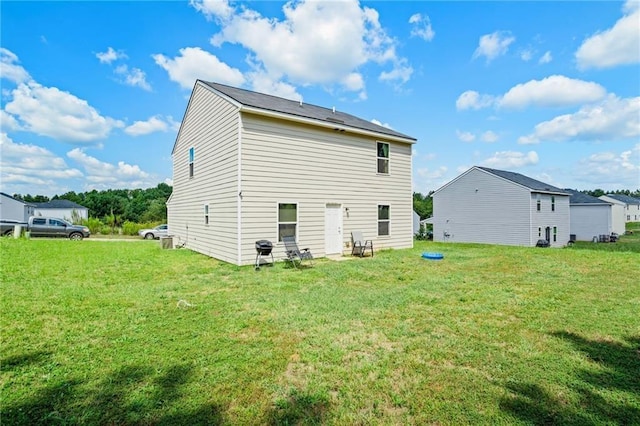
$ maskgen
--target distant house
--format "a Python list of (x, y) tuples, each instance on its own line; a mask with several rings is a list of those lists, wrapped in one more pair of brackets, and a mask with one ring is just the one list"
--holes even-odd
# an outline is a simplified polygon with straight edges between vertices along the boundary
[(570, 219), (569, 202), (570, 194), (560, 189), (518, 173), (475, 166), (432, 193), (433, 208), (434, 241), (468, 242), (523, 246), (535, 246), (538, 240), (546, 240), (554, 247), (561, 247), (567, 244), (570, 234)]
[(5, 193), (0, 192), (0, 220), (7, 221), (26, 222), (30, 216), (34, 215), (34, 211), (35, 207), (34, 204), (24, 202), (24, 201), (17, 199)]
[(626, 203), (615, 198), (607, 196), (600, 196), (599, 199), (609, 203), (612, 205), (612, 232), (614, 232), (621, 235), (625, 233), (626, 229)]
[(599, 197), (603, 200), (609, 202), (614, 202), (614, 199), (619, 205), (621, 202), (624, 207), (624, 212), (623, 214), (625, 222), (640, 222), (640, 199), (621, 194), (606, 194), (606, 195)]
[(414, 235), (419, 233), (420, 231), (420, 218), (419, 214), (414, 211), (412, 216), (413, 220), (413, 233)]
[(591, 241), (595, 237), (602, 235), (609, 235), (613, 232), (613, 227), (612, 204), (600, 199), (578, 191), (570, 189), (565, 189), (565, 191), (571, 194), (570, 199), (570, 234), (574, 235), (577, 241)]
[(43, 216), (61, 218), (71, 222), (84, 219), (88, 219), (88, 208), (71, 201), (62, 199), (55, 199), (48, 202), (42, 203), (35, 203), (35, 209), (34, 216)]
[(275, 256), (284, 257), (283, 236), (294, 236), (302, 247), (308, 247), (316, 258), (332, 254), (350, 253), (351, 231), (362, 231), (365, 238), (373, 240), (375, 249), (413, 247), (412, 182), (412, 145), (417, 141), (409, 136), (340, 111), (214, 83), (197, 80), (195, 84), (173, 150), (173, 192), (167, 203), (169, 232), (176, 244), (224, 261), (239, 265), (253, 264), (256, 256), (256, 241), (265, 239), (273, 243)]

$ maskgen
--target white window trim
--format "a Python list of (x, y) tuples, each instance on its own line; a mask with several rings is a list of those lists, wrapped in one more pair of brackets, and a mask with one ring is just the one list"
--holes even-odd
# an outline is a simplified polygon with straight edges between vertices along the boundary
[[(376, 174), (379, 175), (387, 176), (391, 174), (391, 167), (390, 163), (391, 153), (391, 144), (387, 142), (377, 141), (376, 142)], [(388, 150), (388, 156), (387, 158), (381, 157), (378, 156), (378, 144), (385, 144), (389, 147)], [(378, 162), (382, 159), (383, 159), (387, 161), (387, 173), (380, 172), (378, 166)]]
[[(385, 202), (381, 202), (376, 205), (376, 219), (377, 229), (376, 233), (377, 237), (382, 238), (390, 238), (392, 233), (391, 226), (391, 203)], [(378, 213), (381, 206), (387, 206), (389, 209), (389, 219), (381, 219), (378, 217)], [(385, 221), (388, 222), (388, 234), (386, 235), (380, 235), (379, 232), (379, 225), (381, 221)]]
[[(195, 175), (195, 165), (194, 167), (195, 159), (195, 147), (191, 146), (188, 151), (188, 169), (189, 179), (192, 179)], [(192, 152), (193, 154), (193, 159), (192, 156)]]
[(295, 241), (298, 242), (299, 228), (299, 201), (277, 201), (276, 204), (276, 236), (275, 240), (278, 242), (281, 242), (280, 237), (280, 226), (281, 222), (279, 221), (279, 206), (282, 204), (294, 204), (296, 207), (296, 218), (295, 222), (282, 222), (284, 224), (288, 224), (295, 223), (296, 227), (295, 237)]

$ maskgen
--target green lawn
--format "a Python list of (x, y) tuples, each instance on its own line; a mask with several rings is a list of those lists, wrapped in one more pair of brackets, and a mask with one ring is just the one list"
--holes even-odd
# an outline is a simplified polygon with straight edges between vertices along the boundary
[[(158, 242), (31, 240), (1, 239), (1, 304), (0, 424), (5, 425), (58, 424), (144, 425), (247, 424), (568, 424), (573, 425), (640, 424), (640, 256), (639, 252), (595, 250), (600, 244), (581, 248), (545, 249), (417, 242), (415, 249), (379, 252), (375, 257), (338, 262), (321, 259), (311, 268), (295, 271), (281, 263), (255, 271), (250, 267), (235, 267), (186, 250), (161, 250)], [(422, 251), (442, 251), (443, 261), (424, 260)]]

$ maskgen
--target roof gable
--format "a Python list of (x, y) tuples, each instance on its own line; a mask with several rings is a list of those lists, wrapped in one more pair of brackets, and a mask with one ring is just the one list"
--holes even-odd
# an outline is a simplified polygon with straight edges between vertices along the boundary
[(565, 191), (570, 193), (570, 204), (574, 204), (605, 205), (610, 205), (610, 203), (600, 199), (576, 190), (570, 189), (565, 189)]
[(477, 168), (494, 175), (513, 182), (529, 189), (534, 192), (539, 192), (554, 193), (562, 195), (571, 195), (563, 190), (554, 186), (515, 172), (506, 171), (477, 166)]
[(22, 200), (16, 198), (10, 195), (3, 192), (0, 192), (0, 195), (4, 196), (15, 201), (23, 204), (27, 206), (34, 206), (34, 203), (29, 203)]
[(242, 106), (283, 114), (294, 117), (304, 118), (367, 131), (403, 139), (412, 144), (417, 139), (388, 128), (346, 113), (336, 110), (270, 95), (233, 87), (217, 83), (198, 80), (210, 88), (230, 98)]
[(61, 199), (55, 199), (48, 202), (42, 203), (35, 203), (36, 208), (41, 209), (88, 209), (83, 206), (69, 200)]
[(606, 194), (607, 197), (617, 200), (629, 205), (640, 205), (640, 199), (639, 199), (629, 196), (622, 194)]

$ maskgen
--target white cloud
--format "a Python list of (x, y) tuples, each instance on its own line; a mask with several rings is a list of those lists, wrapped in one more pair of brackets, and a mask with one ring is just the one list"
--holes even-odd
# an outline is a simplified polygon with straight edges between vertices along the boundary
[(546, 51), (543, 56), (539, 59), (538, 63), (541, 64), (545, 64), (550, 63), (553, 59), (553, 58), (550, 51)]
[(624, 9), (627, 14), (617, 21), (612, 28), (597, 33), (586, 39), (575, 53), (578, 69), (599, 68), (609, 68), (621, 65), (632, 64), (640, 62), (640, 31), (638, 30), (640, 21), (640, 10), (637, 1), (627, 1)]
[(5, 131), (14, 131), (21, 130), (21, 128), (15, 117), (14, 117), (3, 110), (0, 110), (0, 128)]
[(4, 131), (0, 136), (0, 179), (4, 186), (3, 190), (12, 193), (28, 192), (33, 193), (47, 193), (58, 184), (57, 181), (84, 177), (82, 173), (77, 169), (69, 167), (64, 160), (48, 150), (36, 145), (17, 143), (12, 140)]
[(475, 109), (475, 110), (490, 106), (494, 104), (495, 100), (494, 96), (486, 95), (480, 95), (478, 92), (469, 90), (463, 93), (459, 96), (456, 102), (456, 107), (458, 110)]
[(98, 160), (94, 157), (87, 155), (81, 148), (75, 148), (67, 153), (67, 156), (82, 166), (86, 173), (86, 181), (85, 190), (100, 189), (131, 188), (140, 188), (151, 187), (157, 185), (157, 179), (148, 173), (141, 170), (138, 165), (130, 165), (120, 160), (116, 165)]
[(469, 143), (474, 141), (476, 137), (475, 135), (469, 132), (462, 132), (458, 130), (456, 130), (456, 134), (459, 140)]
[(114, 61), (118, 59), (124, 59), (128, 57), (124, 52), (115, 50), (109, 46), (106, 52), (100, 52), (95, 55), (101, 63), (111, 64)]
[(135, 87), (139, 87), (145, 90), (150, 91), (151, 87), (146, 80), (146, 74), (141, 70), (137, 68), (133, 68), (129, 69), (127, 65), (123, 64), (115, 68), (114, 72), (124, 78), (123, 82), (128, 85)]
[(543, 107), (556, 107), (573, 105), (600, 100), (606, 96), (606, 90), (598, 84), (593, 82), (587, 82), (580, 80), (572, 79), (559, 75), (555, 75), (539, 80), (532, 80), (526, 83), (516, 85), (507, 92), (499, 102), (499, 106), (507, 108), (523, 108), (532, 105)]
[(228, 18), (234, 13), (234, 9), (230, 6), (227, 0), (191, 0), (189, 4), (198, 11), (202, 13), (209, 19), (217, 18), (223, 20)]
[(54, 87), (45, 87), (31, 80), (28, 84), (21, 84), (11, 92), (12, 100), (5, 105), (5, 111), (14, 118), (23, 130), (65, 141), (81, 143), (90, 143), (107, 137), (112, 129), (124, 126), (121, 121), (100, 115), (96, 109), (90, 106), (87, 102), (69, 93)]
[(606, 186), (611, 189), (637, 189), (640, 185), (640, 142), (628, 150), (620, 152), (607, 151), (593, 154), (586, 158), (581, 159), (577, 164), (572, 174), (578, 179), (596, 187), (601, 187)]
[(520, 52), (520, 56), (522, 60), (526, 62), (530, 61), (533, 57), (534, 52), (530, 49), (525, 49)]
[(253, 90), (262, 93), (264, 93), (296, 101), (301, 101), (303, 98), (296, 90), (294, 86), (287, 83), (275, 80), (268, 75), (262, 72), (254, 72), (246, 74), (251, 83)]
[(482, 134), (481, 139), (483, 141), (489, 143), (493, 143), (499, 140), (499, 135), (492, 131), (487, 131)]
[(251, 52), (249, 61), (255, 64), (274, 81), (285, 79), (296, 84), (339, 84), (347, 91), (360, 92), (360, 97), (364, 99), (364, 84), (358, 69), (366, 63), (391, 64), (392, 68), (381, 73), (379, 78), (383, 81), (406, 82), (413, 71), (404, 58), (398, 57), (395, 49), (396, 41), (389, 37), (380, 24), (377, 11), (367, 7), (361, 7), (357, 1), (324, 2), (303, 1), (287, 2), (283, 7), (284, 19), (264, 17), (255, 11), (245, 8), (238, 12), (228, 9), (226, 4), (209, 7), (208, 3), (194, 2), (194, 7), (206, 15), (218, 19), (221, 30), (211, 38), (211, 43), (218, 48), (225, 43), (240, 44)]
[(410, 17), (409, 22), (411, 25), (411, 37), (419, 37), (427, 41), (431, 41), (435, 37), (435, 32), (433, 31), (430, 19), (427, 15), (423, 16), (418, 12)]
[(240, 86), (245, 82), (245, 78), (239, 70), (231, 67), (219, 60), (216, 56), (197, 47), (187, 47), (179, 50), (180, 55), (172, 59), (160, 54), (152, 55), (157, 65), (167, 71), (171, 80), (176, 82), (186, 89), (192, 89), (197, 79), (212, 81), (236, 86)]
[(28, 73), (22, 66), (18, 65), (19, 61), (18, 57), (8, 49), (0, 47), (0, 75), (2, 79), (6, 79), (18, 84), (26, 81), (30, 79), (30, 77)]
[(640, 137), (640, 97), (621, 99), (614, 95), (610, 95), (600, 103), (583, 106), (578, 112), (559, 116), (535, 126), (534, 133), (519, 138), (518, 143), (523, 144), (538, 143), (542, 141), (572, 141), (581, 140), (612, 141)]
[(479, 41), (479, 45), (473, 55), (474, 59), (482, 56), (486, 57), (486, 61), (489, 62), (500, 56), (506, 54), (510, 45), (515, 41), (515, 37), (512, 36), (510, 32), (502, 31), (497, 31), (493, 33), (481, 36)]
[(163, 120), (161, 116), (156, 115), (151, 117), (145, 121), (137, 121), (132, 124), (124, 129), (125, 133), (134, 136), (138, 136), (145, 135), (156, 132), (166, 132), (170, 129), (174, 129), (173, 121), (170, 117), (167, 121)]
[(520, 168), (524, 166), (537, 164), (539, 160), (538, 154), (534, 151), (530, 151), (526, 153), (514, 151), (501, 151), (495, 153), (493, 156), (482, 161), (482, 165), (493, 168), (504, 169)]
[(376, 119), (372, 119), (371, 121), (372, 123), (389, 129), (393, 130), (393, 126), (392, 128), (388, 123), (383, 123)]

